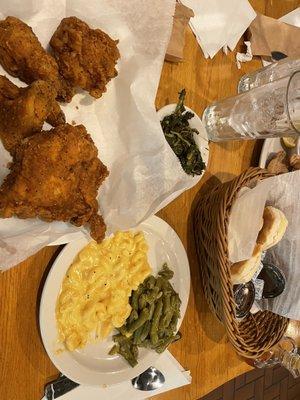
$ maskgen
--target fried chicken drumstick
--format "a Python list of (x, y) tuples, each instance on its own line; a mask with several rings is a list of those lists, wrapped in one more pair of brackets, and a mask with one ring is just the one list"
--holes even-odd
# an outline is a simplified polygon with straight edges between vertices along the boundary
[(42, 81), (36, 81), (26, 88), (20, 88), (15, 85), (5, 77), (0, 75), (0, 137), (5, 148), (12, 154), (13, 154), (17, 145), (25, 138), (41, 130), (44, 122), (46, 119), (51, 125), (56, 126), (65, 122), (65, 117), (58, 104), (55, 99), (56, 95), (56, 91), (48, 82)]
[(91, 96), (98, 98), (106, 91), (106, 86), (109, 81), (117, 75), (117, 70), (114, 68), (120, 55), (117, 45), (118, 41), (113, 40), (104, 32), (99, 29), (90, 29), (86, 23), (75, 17), (69, 17), (63, 19), (51, 39), (50, 44), (58, 64), (61, 75), (73, 86), (88, 90)]
[(68, 221), (77, 226), (90, 225), (91, 235), (95, 240), (100, 241), (104, 238), (105, 224), (102, 218), (98, 213), (98, 206), (97, 195), (98, 189), (108, 173), (107, 169), (97, 156), (97, 149), (83, 125), (73, 126), (65, 124), (48, 131), (43, 131), (25, 139), (17, 149), (10, 167), (10, 173), (5, 179), (0, 189), (0, 217), (5, 218), (15, 216), (22, 218), (31, 218), (38, 217), (46, 221)]
[(17, 18), (9, 16), (4, 20), (0, 21), (0, 62), (4, 69), (12, 76), (17, 77), (25, 83), (29, 84), (37, 80), (44, 80), (50, 82), (53, 86), (57, 93), (57, 100), (70, 102), (74, 94), (73, 88), (68, 85), (60, 75), (58, 70), (58, 66), (54, 58), (44, 50), (35, 34), (29, 26)]

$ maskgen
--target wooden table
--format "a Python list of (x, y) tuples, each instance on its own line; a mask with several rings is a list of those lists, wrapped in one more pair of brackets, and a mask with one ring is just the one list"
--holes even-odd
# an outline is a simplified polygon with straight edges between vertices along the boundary
[[(205, 185), (209, 187), (232, 178), (251, 165), (257, 165), (261, 143), (251, 142), (232, 142), (224, 144), (211, 144), (210, 149), (210, 159), (208, 169), (204, 177), (197, 186), (186, 192), (160, 212), (159, 216), (168, 222), (177, 232), (187, 250), (191, 269), (192, 285), (187, 312), (182, 327), (183, 340), (171, 346), (170, 350), (183, 366), (191, 371), (193, 384), (156, 397), (165, 400), (196, 400), (225, 382), (252, 368), (237, 357), (227, 339), (224, 328), (209, 311), (201, 289), (201, 283), (192, 234), (188, 225), (191, 205), (198, 190)], [(44, 249), (24, 262), (0, 276), (0, 400), (39, 400), (42, 396), (44, 384), (57, 376), (57, 371), (47, 356), (42, 346), (37, 323), (37, 315), (39, 296), (45, 276), (59, 249), (51, 247)], [(184, 63), (177, 65), (165, 63), (157, 96), (157, 107), (176, 102), (178, 91), (185, 86), (187, 93), (187, 105), (201, 115), (205, 107), (214, 100), (235, 94), (239, 78), (244, 74), (261, 66), (258, 60), (242, 65), (242, 70), (237, 70), (234, 52), (226, 56), (221, 52), (212, 60), (205, 60), (191, 32), (187, 32)], [(277, 18), (299, 6), (299, 0), (252, 0), (251, 3), (258, 12)], [(293, 334), (300, 337), (300, 331), (296, 325), (291, 327)]]

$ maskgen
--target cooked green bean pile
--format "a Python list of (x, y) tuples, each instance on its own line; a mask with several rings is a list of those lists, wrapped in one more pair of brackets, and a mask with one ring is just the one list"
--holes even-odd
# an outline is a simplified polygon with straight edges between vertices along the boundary
[(178, 295), (174, 290), (169, 280), (173, 277), (173, 273), (165, 263), (156, 278), (152, 275), (146, 278), (142, 284), (140, 284), (137, 290), (132, 292), (130, 303), (132, 310), (130, 315), (127, 319), (125, 325), (118, 329), (119, 333), (113, 336), (115, 344), (108, 354), (119, 354), (123, 356), (132, 367), (138, 364), (138, 347), (144, 347), (152, 349), (161, 354), (172, 342), (180, 339), (181, 335), (177, 330), (177, 323), (180, 316), (180, 307), (181, 301)]

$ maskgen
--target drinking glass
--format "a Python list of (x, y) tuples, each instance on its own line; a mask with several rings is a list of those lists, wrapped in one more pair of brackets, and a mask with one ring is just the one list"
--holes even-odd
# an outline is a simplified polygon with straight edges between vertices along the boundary
[(279, 343), (261, 357), (255, 360), (254, 365), (255, 367), (260, 368), (272, 367), (275, 365), (280, 364), (286, 368), (293, 376), (295, 378), (300, 377), (300, 356), (297, 351), (297, 346), (295, 342), (292, 338), (288, 337), (283, 337)]
[(207, 132), (209, 140), (214, 141), (234, 140), (257, 139), (287, 136), (298, 136), (300, 133), (300, 70), (289, 76), (269, 83), (233, 97), (228, 98), (214, 103), (206, 108), (203, 115), (203, 119)]
[(249, 74), (244, 75), (240, 80), (238, 86), (238, 93), (242, 93), (270, 82), (286, 77), (291, 76), (295, 72), (300, 69), (300, 59), (285, 58), (266, 67), (260, 69)]

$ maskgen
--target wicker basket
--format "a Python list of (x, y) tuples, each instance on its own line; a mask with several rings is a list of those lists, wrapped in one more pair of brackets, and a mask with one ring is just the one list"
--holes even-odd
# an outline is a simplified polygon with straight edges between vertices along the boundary
[(250, 181), (262, 179), (270, 176), (266, 171), (259, 168), (251, 168), (231, 181), (217, 187), (201, 198), (195, 208), (194, 215), (194, 233), (200, 268), (202, 273), (204, 292), (212, 312), (224, 323), (231, 343), (239, 354), (247, 358), (257, 358), (267, 351), (279, 341), (285, 333), (289, 320), (267, 311), (251, 314), (239, 322), (235, 317), (235, 304), (233, 294), (233, 287), (230, 275), (230, 264), (228, 256), (227, 229), (231, 207), (241, 187), (248, 185)]

